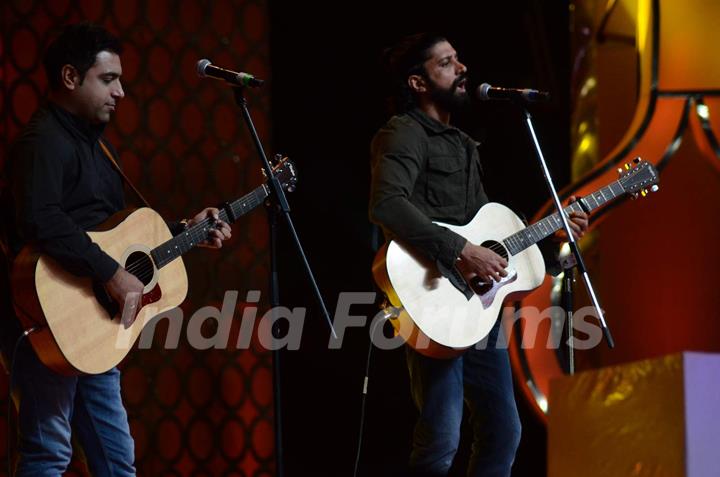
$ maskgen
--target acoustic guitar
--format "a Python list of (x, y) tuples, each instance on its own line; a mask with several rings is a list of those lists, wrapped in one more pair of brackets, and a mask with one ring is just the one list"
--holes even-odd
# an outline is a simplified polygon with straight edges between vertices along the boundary
[[(468, 224), (460, 226), (436, 222), (436, 224), (456, 232), (471, 242), (491, 249), (508, 261), (507, 275), (498, 282), (467, 281), (473, 293), (468, 297), (443, 276), (431, 260), (398, 241), (391, 241), (378, 251), (373, 264), (373, 275), (378, 286), (385, 294), (391, 305), (386, 311), (396, 331), (411, 346), (421, 353), (431, 357), (446, 358), (455, 356), (484, 339), (493, 328), (503, 302), (522, 297), (542, 284), (545, 274), (545, 262), (536, 243), (562, 228), (562, 222), (557, 212), (528, 227), (509, 208), (497, 203), (488, 203), (482, 207)], [(581, 210), (589, 213), (626, 194), (646, 196), (649, 190), (657, 190), (658, 174), (654, 166), (637, 158), (633, 165), (627, 164), (618, 180), (571, 204), (563, 210), (567, 213)]]
[[(79, 277), (66, 271), (54, 260), (31, 246), (24, 247), (14, 261), (11, 276), (13, 302), (17, 315), (25, 329), (36, 328), (28, 337), (41, 362), (56, 371), (65, 375), (102, 373), (117, 365), (127, 354), (148, 322), (155, 316), (179, 305), (186, 297), (188, 286), (187, 274), (181, 256), (206, 239), (213, 227), (213, 218), (208, 218), (173, 237), (166, 223), (159, 214), (148, 207), (116, 213), (96, 231), (87, 232), (91, 239), (128, 271), (134, 275), (145, 285), (140, 309), (134, 322), (128, 328), (122, 324), (118, 305), (111, 300), (103, 286), (86, 277)], [(248, 194), (224, 206), (219, 213), (220, 220), (231, 223), (264, 202), (270, 193), (269, 185), (263, 184)], [(284, 159), (274, 167), (273, 173), (285, 189), (293, 190), (297, 179), (295, 167), (289, 160)]]

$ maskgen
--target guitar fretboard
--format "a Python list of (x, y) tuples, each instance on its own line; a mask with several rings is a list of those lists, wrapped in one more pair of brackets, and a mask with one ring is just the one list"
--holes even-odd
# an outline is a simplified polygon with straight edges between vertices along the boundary
[[(504, 239), (503, 243), (511, 255), (515, 255), (562, 228), (562, 221), (558, 213), (546, 217), (532, 225)], [(580, 211), (584, 210), (591, 211), (596, 209), (624, 194), (625, 189), (618, 180), (582, 198), (578, 201), (571, 204), (563, 210), (567, 214), (573, 211)]]
[[(212, 218), (208, 218), (191, 227), (152, 250), (151, 255), (158, 270), (208, 238), (210, 232), (214, 227)], [(262, 185), (246, 195), (229, 204), (230, 215), (227, 209), (220, 209), (219, 219), (229, 224), (234, 222), (241, 216), (249, 212), (262, 203), (268, 195), (267, 185)]]

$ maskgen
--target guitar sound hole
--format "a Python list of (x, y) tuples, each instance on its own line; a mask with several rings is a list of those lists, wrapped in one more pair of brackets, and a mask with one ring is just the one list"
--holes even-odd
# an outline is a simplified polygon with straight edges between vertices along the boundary
[[(493, 287), (494, 282), (487, 279), (487, 278), (475, 277), (469, 281), (469, 285), (474, 292), (479, 295), (483, 295), (491, 290)], [(508, 260), (509, 255), (505, 247), (500, 242), (488, 240), (480, 244), (482, 246), (488, 248), (507, 260)]]
[(140, 280), (144, 285), (148, 285), (152, 279), (154, 272), (153, 263), (150, 257), (145, 253), (137, 251), (130, 254), (125, 264), (125, 269)]
[(509, 257), (507, 249), (500, 243), (496, 241), (489, 240), (482, 243), (481, 246), (488, 248), (496, 253), (500, 256), (507, 261)]

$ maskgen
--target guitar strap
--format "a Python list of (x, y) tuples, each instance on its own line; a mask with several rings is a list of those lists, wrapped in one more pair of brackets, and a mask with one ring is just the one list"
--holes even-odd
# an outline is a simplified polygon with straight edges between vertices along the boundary
[(126, 184), (130, 187), (140, 200), (146, 207), (151, 208), (148, 202), (141, 193), (130, 180), (123, 171), (102, 139), (99, 139), (99, 144), (104, 153), (108, 158), (114, 167), (119, 173)]

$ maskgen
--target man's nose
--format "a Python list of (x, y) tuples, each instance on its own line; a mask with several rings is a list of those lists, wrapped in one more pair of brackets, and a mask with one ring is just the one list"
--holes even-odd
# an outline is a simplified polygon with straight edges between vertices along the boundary
[(111, 93), (113, 97), (120, 99), (124, 98), (125, 94), (121, 84), (118, 80), (118, 83), (117, 88), (114, 89), (112, 93)]

